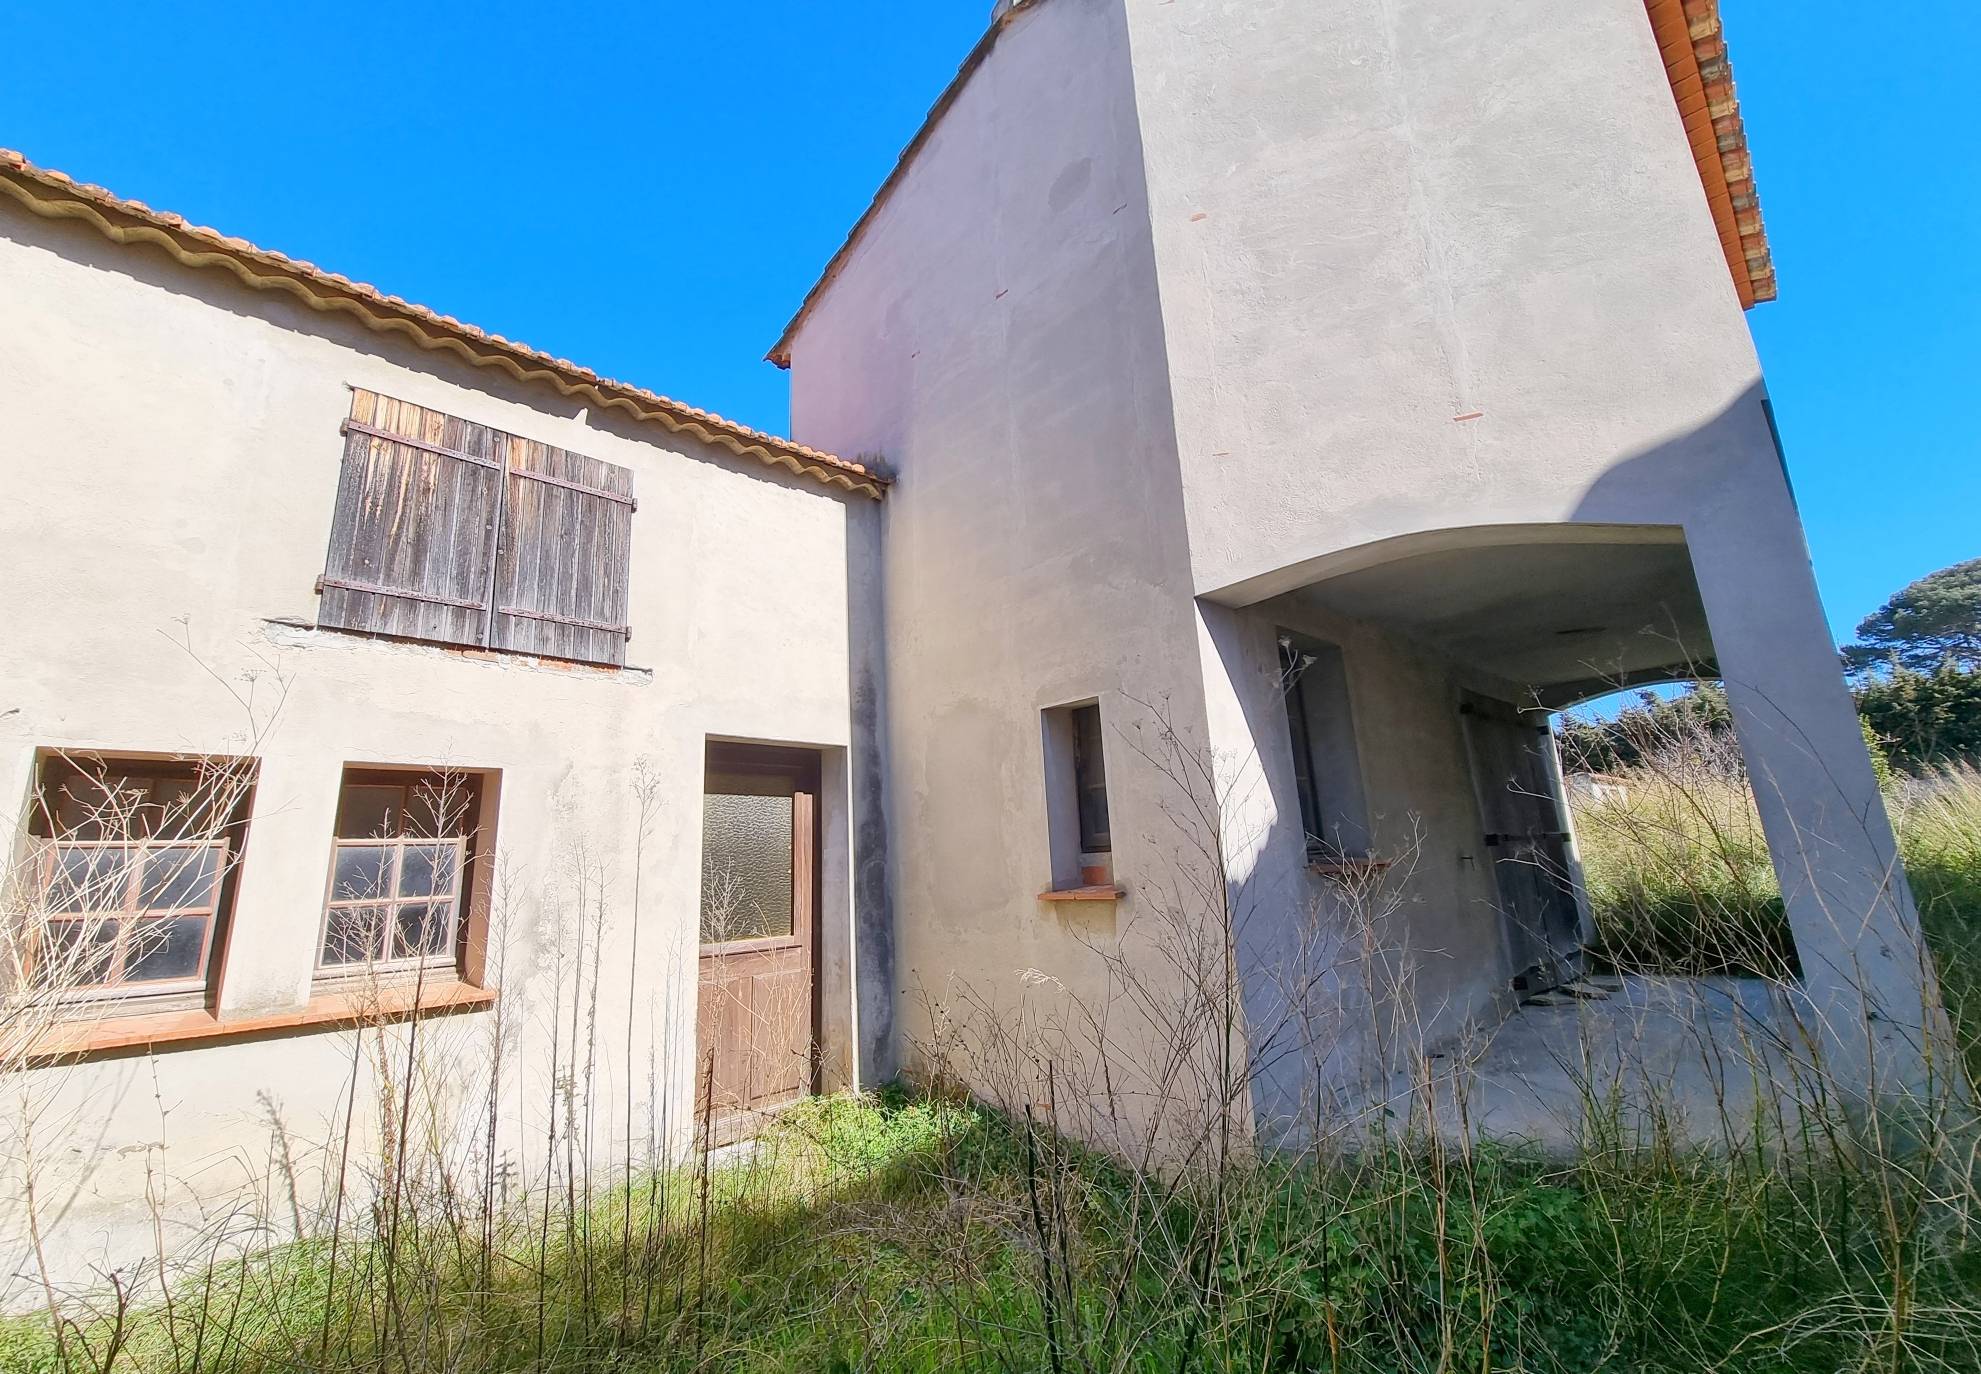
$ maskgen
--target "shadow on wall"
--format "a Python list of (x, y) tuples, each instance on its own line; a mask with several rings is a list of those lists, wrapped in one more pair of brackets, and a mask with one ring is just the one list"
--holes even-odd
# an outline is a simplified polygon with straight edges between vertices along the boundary
[[(1610, 463), (1582, 495), (1568, 521), (1410, 531), (1383, 541), (1309, 559), (1296, 570), (1311, 582), (1430, 548), (1484, 548), (1521, 542), (1556, 543), (1575, 525), (1656, 528), (1682, 531), (1711, 643), (1727, 685), (1805, 970), (1807, 998), (1838, 1041), (1862, 1040), (1867, 1007), (1892, 1041), (1886, 1058), (1895, 1063), (1928, 1023), (1917, 924), (1891, 834), (1818, 598), (1806, 546), (1762, 393), (1756, 384), (1698, 428)], [(1243, 861), (1233, 866), (1233, 908), (1244, 923), (1236, 942), (1248, 1024), (1276, 1041), (1252, 1044), (1254, 1112), (1260, 1126), (1311, 1112), (1319, 1095), (1359, 1091), (1357, 1077), (1389, 1075), (1433, 1044), (1412, 1034), (1428, 1023), (1396, 999), (1409, 995), (1411, 922), (1403, 899), (1374, 885), (1346, 885), (1342, 900), (1320, 913), (1301, 878), (1302, 837), (1290, 778), (1256, 757), (1243, 762), (1227, 813), (1255, 832), (1225, 837)], [(1282, 747), (1287, 732), (1270, 656), (1256, 644), (1262, 618), (1200, 600), (1205, 626), (1243, 715), (1245, 734), (1259, 751)], [(1493, 516), (1559, 505), (1559, 492), (1509, 490), (1489, 506)], [(1671, 635), (1672, 616), (1648, 589), (1642, 624), (1629, 633)], [(1255, 581), (1289, 591), (1288, 570)], [(1461, 674), (1470, 666), (1446, 646), (1441, 655)], [(1531, 683), (1534, 701), (1561, 684)], [(1591, 662), (1585, 681), (1601, 681), (1605, 666)]]

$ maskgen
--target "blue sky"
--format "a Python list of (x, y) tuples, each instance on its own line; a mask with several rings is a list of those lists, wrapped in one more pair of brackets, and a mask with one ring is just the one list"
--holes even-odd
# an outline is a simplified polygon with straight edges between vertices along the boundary
[[(605, 4), (567, 11), (500, 0), (483, 4), (225, 6), (11, 4), (1, 8), (10, 59), (0, 83), (0, 142), (43, 164), (349, 275), (620, 377), (774, 431), (786, 428), (785, 377), (759, 359), (980, 31), (990, 0), (759, 0), (751, 5)], [(1783, 297), (1751, 313), (1826, 599), (1840, 637), (1903, 582), (1981, 551), (1981, 172), (1977, 166), (1981, 9), (1955, 0), (1919, 0), (1868, 20), (1860, 1), (1722, 0)]]

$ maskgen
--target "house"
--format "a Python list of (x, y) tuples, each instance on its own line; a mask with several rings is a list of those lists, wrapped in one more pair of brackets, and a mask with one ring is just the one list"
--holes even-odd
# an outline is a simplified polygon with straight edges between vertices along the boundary
[[(36, 1140), (65, 1271), (151, 1237), (141, 1206), (160, 1152), (211, 1201), (247, 1184), (271, 1137), (317, 1139), (357, 1089), (350, 1025), (399, 1024), (556, 1058), (560, 1000), (589, 985), (602, 1060), (586, 1083), (600, 1139), (686, 1142), (702, 1114), (737, 1123), (798, 1093), (872, 1084), (925, 1058), (967, 1006), (1106, 1006), (1125, 968), (1153, 985), (1174, 976), (1177, 931), (1209, 937), (1239, 986), (1238, 1040), (1295, 1017), (1286, 972), (1313, 963), (1335, 996), (1378, 1006), (1386, 988), (1346, 954), (1343, 903), (1375, 882), (1408, 885), (1380, 931), (1413, 951), (1413, 1045), (1429, 1046), (1574, 976), (1587, 926), (1545, 713), (1621, 685), (1723, 675), (1797, 935), (1806, 1004), (1866, 1085), (1904, 1067), (1926, 1016), (1915, 917), (1827, 632), (1744, 311), (1776, 289), (1712, 0), (1190, 4), (1139, 0), (1008, 0), (770, 354), (791, 373), (793, 440), (764, 434), (6, 155), (0, 162), (1, 573), (11, 643), (0, 710), (0, 794), (21, 800), (18, 851), (88, 976), (20, 1049), (28, 1085), (61, 1105)], [(1340, 1026), (1251, 1065), (1244, 1098), (1260, 1131), (1281, 1131), (1378, 1049)], [(535, 1149), (543, 1086), (519, 1068), (490, 1091), (504, 1150)], [(1145, 1023), (1098, 1047), (1129, 1096), (1165, 1088)], [(93, 915), (72, 895), (107, 862), (120, 887)], [(199, 814), (194, 839), (155, 819)]]

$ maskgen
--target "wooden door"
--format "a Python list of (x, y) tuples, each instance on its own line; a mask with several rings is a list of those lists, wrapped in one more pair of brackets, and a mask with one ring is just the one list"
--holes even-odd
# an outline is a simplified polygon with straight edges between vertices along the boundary
[(1524, 992), (1541, 992), (1573, 979), (1581, 973), (1584, 930), (1569, 859), (1567, 828), (1555, 786), (1552, 745), (1547, 726), (1527, 717), (1511, 704), (1468, 693), (1461, 705), (1484, 836), (1500, 898), (1516, 988)]
[(698, 1105), (716, 1133), (730, 1138), (745, 1132), (756, 1115), (811, 1092), (814, 1078), (818, 756), (770, 747), (710, 743), (707, 754), (703, 825), (697, 1080)]

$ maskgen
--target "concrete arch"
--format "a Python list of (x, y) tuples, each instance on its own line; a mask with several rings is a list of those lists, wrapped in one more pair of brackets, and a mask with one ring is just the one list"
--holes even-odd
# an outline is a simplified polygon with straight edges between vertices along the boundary
[(1442, 527), (1402, 534), (1322, 554), (1223, 587), (1199, 592), (1203, 599), (1237, 609), (1318, 582), (1388, 564), (1431, 555), (1498, 547), (1548, 545), (1683, 545), (1685, 531), (1678, 525), (1565, 522), (1534, 522)]

